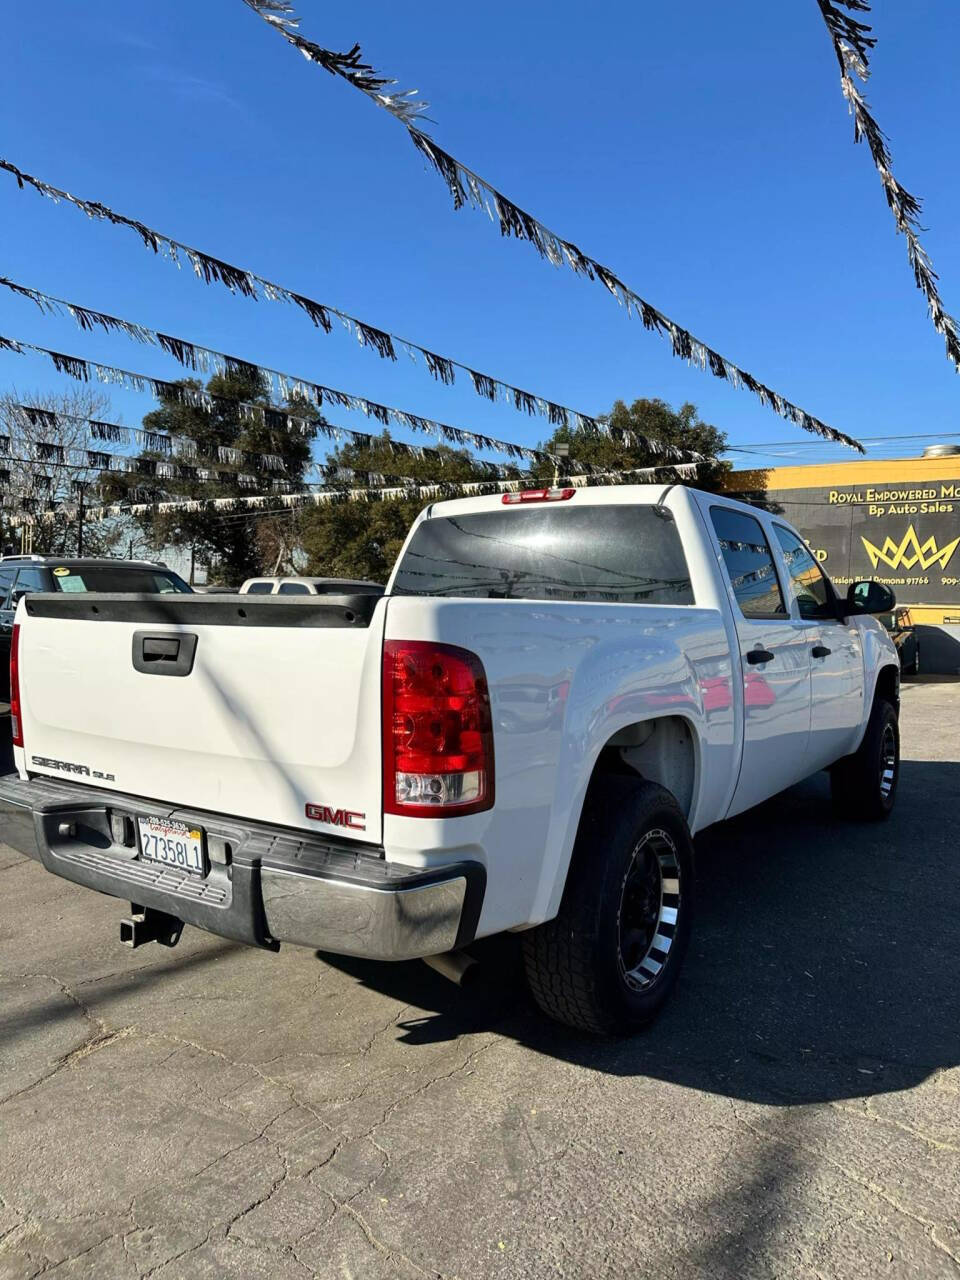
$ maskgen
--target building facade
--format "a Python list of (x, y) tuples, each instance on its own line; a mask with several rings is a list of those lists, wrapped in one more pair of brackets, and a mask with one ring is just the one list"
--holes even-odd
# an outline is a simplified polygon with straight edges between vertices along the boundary
[(801, 532), (822, 565), (842, 592), (854, 580), (873, 578), (891, 587), (900, 606), (909, 608), (909, 623), (917, 628), (925, 656), (924, 670), (960, 673), (960, 453), (943, 456), (876, 461), (868, 460), (730, 472), (724, 484), (727, 490), (782, 512)]

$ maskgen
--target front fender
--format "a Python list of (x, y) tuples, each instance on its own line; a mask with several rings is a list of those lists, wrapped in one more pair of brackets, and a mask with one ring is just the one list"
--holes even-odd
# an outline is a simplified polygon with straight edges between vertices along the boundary
[(884, 677), (883, 673), (893, 668), (895, 672), (895, 702), (899, 712), (899, 699), (900, 664), (898, 652), (891, 636), (879, 621), (872, 617), (857, 618), (857, 626), (860, 633), (863, 653), (864, 681), (863, 716), (857, 741), (858, 746), (865, 732), (879, 684)]

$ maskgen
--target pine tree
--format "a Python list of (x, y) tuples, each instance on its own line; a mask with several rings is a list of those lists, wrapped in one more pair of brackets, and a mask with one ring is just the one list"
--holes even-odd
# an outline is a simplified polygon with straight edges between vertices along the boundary
[[(175, 393), (164, 397), (160, 407), (143, 417), (145, 431), (188, 437), (195, 445), (195, 455), (146, 449), (137, 456), (138, 472), (105, 477), (105, 500), (153, 503), (167, 501), (204, 500), (270, 492), (278, 493), (303, 489), (305, 468), (311, 456), (310, 433), (302, 434), (288, 426), (285, 411), (271, 409), (267, 381), (255, 368), (241, 368), (210, 377), (205, 389), (213, 398), (212, 413), (181, 402)], [(267, 518), (254, 509), (246, 513), (222, 512), (206, 508), (196, 511), (148, 512), (135, 518), (153, 547), (192, 548), (197, 556), (217, 563), (217, 577), (230, 586), (262, 570), (263, 550), (257, 529)], [(251, 459), (239, 463), (221, 462), (217, 452), (224, 447), (259, 456), (274, 455), (281, 463), (271, 470)], [(265, 422), (246, 419), (236, 401), (251, 403), (265, 410)], [(317, 413), (306, 401), (292, 401), (286, 407), (291, 414), (312, 419)], [(186, 472), (172, 477), (157, 475), (158, 462), (187, 468)], [(201, 382), (187, 378), (174, 385), (202, 391)], [(204, 481), (189, 473), (191, 468), (216, 473)], [(255, 476), (255, 484), (241, 484), (240, 475)]]

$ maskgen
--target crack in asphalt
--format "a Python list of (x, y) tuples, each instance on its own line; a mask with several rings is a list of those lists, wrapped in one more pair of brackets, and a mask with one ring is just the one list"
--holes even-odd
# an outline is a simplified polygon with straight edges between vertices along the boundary
[(936, 1236), (937, 1227), (942, 1225), (922, 1215), (903, 1203), (879, 1184), (849, 1168), (824, 1152), (799, 1142), (768, 1131), (752, 1123), (732, 1107), (730, 1111), (738, 1123), (759, 1138), (824, 1162), (845, 1178), (885, 1203), (898, 1213), (922, 1227), (935, 1248), (947, 1257), (960, 1273), (960, 1256)]
[(830, 1104), (834, 1109), (858, 1118), (865, 1118), (879, 1125), (894, 1128), (906, 1133), (927, 1145), (936, 1151), (944, 1151), (960, 1154), (960, 1148), (952, 1143), (937, 1139), (895, 1118), (878, 1114), (870, 1105), (870, 1099), (866, 1098), (862, 1108), (855, 1107), (836, 1101)]
[(198, 1042), (166, 1032), (152, 1031), (141, 1031), (146, 1038), (158, 1039), (191, 1048), (200, 1053), (214, 1057), (241, 1070), (245, 1070), (286, 1093), (294, 1104), (308, 1113), (327, 1130), (332, 1132), (332, 1126), (318, 1113), (314, 1107), (299, 1096), (294, 1086), (265, 1072), (258, 1065), (239, 1059), (234, 1059), (221, 1050), (213, 1049)]
[(434, 1280), (448, 1280), (442, 1271), (434, 1269), (427, 1270), (403, 1252), (392, 1247), (377, 1237), (363, 1215), (349, 1201), (339, 1202), (330, 1193), (325, 1191), (338, 1206), (339, 1210), (347, 1214), (357, 1223), (366, 1239), (376, 1251), (388, 1257), (391, 1261), (404, 1263), (419, 1275)]
[(0, 875), (2, 873), (35, 861), (35, 860), (25, 856), (25, 857), (6, 864), (0, 868)]
[(19, 974), (19, 980), (46, 980), (55, 985), (73, 1004), (94, 1029), (85, 1041), (56, 1060), (53, 1067), (28, 1085), (0, 1099), (0, 1107), (20, 1098), (45, 1084), (59, 1073), (94, 1053), (133, 1033), (135, 1028), (131, 1026), (109, 1031), (104, 1021), (92, 1013), (67, 985), (52, 975), (44, 973)]

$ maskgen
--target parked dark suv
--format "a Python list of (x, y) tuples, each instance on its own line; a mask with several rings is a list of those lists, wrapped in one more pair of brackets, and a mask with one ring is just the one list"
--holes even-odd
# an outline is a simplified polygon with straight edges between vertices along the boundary
[(175, 573), (161, 563), (142, 561), (30, 555), (0, 556), (0, 696), (6, 698), (8, 694), (10, 641), (16, 607), (21, 596), (33, 592), (115, 592), (144, 594), (191, 593), (191, 587)]

